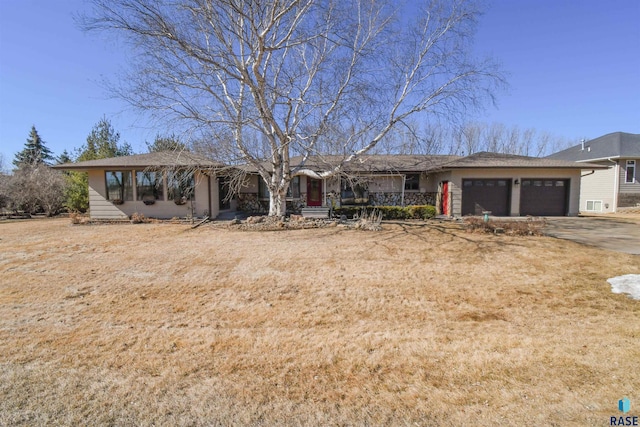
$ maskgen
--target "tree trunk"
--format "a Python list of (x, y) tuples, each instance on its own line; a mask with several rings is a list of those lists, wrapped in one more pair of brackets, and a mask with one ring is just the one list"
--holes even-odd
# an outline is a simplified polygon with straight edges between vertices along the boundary
[(269, 216), (284, 216), (286, 212), (286, 192), (276, 191), (270, 191), (269, 210)]

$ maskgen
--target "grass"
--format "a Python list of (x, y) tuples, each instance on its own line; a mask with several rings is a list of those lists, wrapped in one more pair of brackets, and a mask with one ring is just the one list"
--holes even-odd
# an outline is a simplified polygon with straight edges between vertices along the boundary
[(610, 292), (607, 277), (640, 272), (640, 257), (605, 251), (556, 239), (467, 233), (454, 224), (431, 222), (384, 224), (381, 233), (331, 228), (272, 232), (242, 232), (209, 225), (194, 229), (178, 224), (125, 224), (72, 226), (67, 219), (0, 223), (0, 425), (577, 425), (603, 425), (617, 413), (617, 400), (624, 396), (640, 402), (640, 302)]

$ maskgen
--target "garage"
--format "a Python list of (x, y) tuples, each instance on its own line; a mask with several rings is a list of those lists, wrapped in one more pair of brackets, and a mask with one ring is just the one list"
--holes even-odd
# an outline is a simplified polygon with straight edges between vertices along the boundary
[(568, 194), (569, 181), (565, 179), (553, 179), (546, 178), (542, 179), (523, 179), (521, 184), (520, 207), (520, 215), (545, 216), (563, 216), (567, 214)]
[(510, 189), (511, 179), (464, 179), (462, 182), (462, 215), (481, 215), (483, 211), (490, 211), (493, 216), (508, 216), (510, 213)]

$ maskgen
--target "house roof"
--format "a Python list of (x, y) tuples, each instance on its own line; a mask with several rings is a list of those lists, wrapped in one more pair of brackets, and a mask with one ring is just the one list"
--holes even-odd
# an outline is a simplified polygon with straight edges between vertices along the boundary
[[(480, 152), (465, 157), (446, 155), (363, 155), (346, 164), (344, 168), (345, 172), (374, 173), (416, 173), (451, 169), (470, 168), (574, 168), (579, 169), (592, 168), (597, 169), (605, 166), (557, 159), (531, 157), (485, 152)], [(216, 168), (225, 168), (224, 164), (196, 154), (185, 151), (178, 152), (169, 151), (108, 158), (52, 166), (57, 169), (67, 170), (116, 169), (156, 168), (165, 167), (179, 168), (183, 167)], [(310, 156), (303, 167), (318, 172), (330, 170), (344, 161), (345, 156)], [(291, 157), (291, 169), (301, 167), (302, 156)], [(250, 173), (256, 173), (257, 169), (250, 165), (244, 165), (239, 167)], [(262, 163), (267, 169), (271, 169), (270, 162)]]
[(635, 134), (620, 132), (615, 132), (584, 142), (584, 150), (582, 143), (551, 155), (547, 158), (556, 159), (578, 161), (586, 161), (599, 159), (616, 158), (640, 158), (640, 134)]
[(451, 161), (442, 165), (440, 169), (483, 168), (558, 168), (579, 169), (592, 168), (599, 169), (606, 166), (588, 164), (571, 161), (543, 158), (506, 154), (487, 152), (479, 152), (468, 156)]
[[(438, 167), (459, 157), (460, 156), (442, 155), (363, 155), (351, 161), (344, 166), (343, 171), (350, 172), (388, 173), (403, 172), (414, 172), (418, 173)], [(309, 157), (302, 166), (303, 156), (295, 156), (290, 159), (291, 169), (299, 168), (309, 169), (316, 172), (327, 171), (339, 165), (345, 160), (346, 156), (328, 155), (315, 155)], [(257, 172), (257, 169), (251, 165), (244, 165), (243, 169), (248, 172)], [(268, 162), (261, 163), (266, 169), (270, 170), (272, 165)]]
[(186, 151), (162, 151), (157, 152), (92, 160), (73, 163), (68, 163), (52, 166), (56, 169), (69, 170), (83, 170), (113, 168), (120, 168), (129, 169), (153, 167), (174, 167), (178, 168), (197, 167), (207, 168), (224, 167), (222, 163), (216, 162), (202, 156)]

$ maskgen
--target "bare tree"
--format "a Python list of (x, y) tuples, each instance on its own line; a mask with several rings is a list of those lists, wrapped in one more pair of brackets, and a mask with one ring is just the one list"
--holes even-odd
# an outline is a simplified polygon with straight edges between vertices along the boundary
[(4, 185), (4, 190), (7, 203), (15, 210), (22, 210), (29, 213), (43, 212), (49, 216), (56, 214), (62, 209), (65, 198), (65, 187), (66, 183), (62, 173), (52, 169), (48, 166), (43, 164), (38, 164), (34, 165), (24, 165), (18, 169), (11, 175), (6, 177)]
[[(113, 30), (121, 34), (134, 50), (131, 73), (114, 90), (127, 101), (165, 123), (169, 121), (212, 145), (208, 151), (226, 163), (247, 163), (256, 168), (271, 193), (269, 215), (284, 214), (287, 189), (294, 173), (324, 178), (340, 173), (345, 165), (373, 149), (395, 128), (412, 117), (442, 115), (452, 120), (466, 109), (479, 107), (503, 81), (493, 62), (472, 60), (469, 49), (480, 9), (468, 0), (429, 1), (401, 6), (390, 0), (93, 0), (95, 14), (82, 18), (82, 25), (88, 29)], [(324, 173), (318, 174), (305, 167), (309, 155), (341, 155), (341, 161), (331, 164)], [(293, 155), (303, 156), (301, 164), (291, 166)]]

